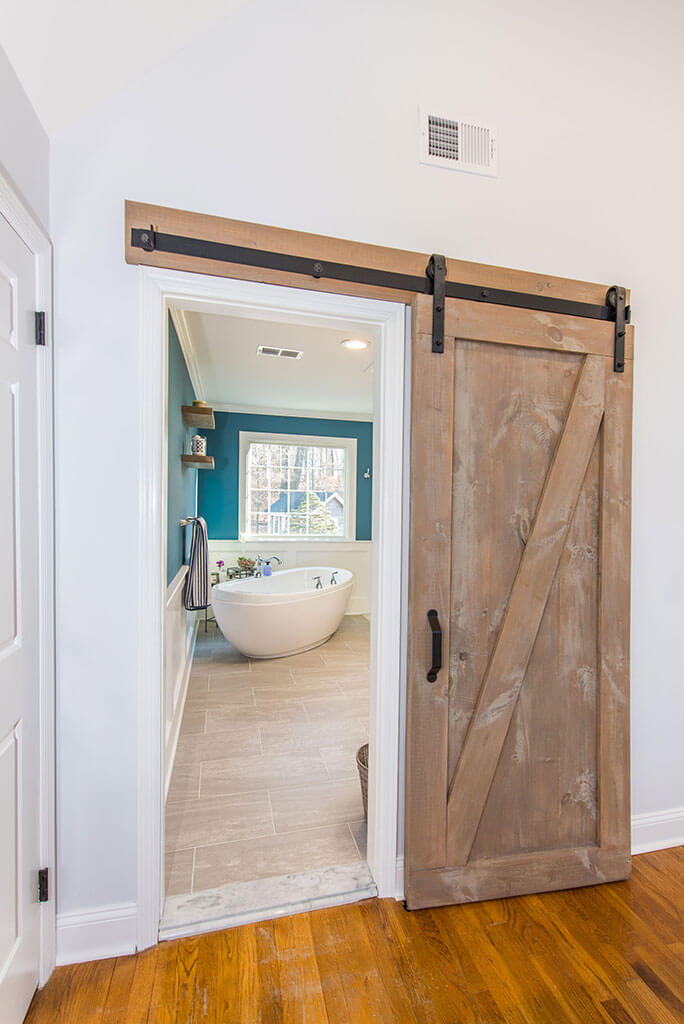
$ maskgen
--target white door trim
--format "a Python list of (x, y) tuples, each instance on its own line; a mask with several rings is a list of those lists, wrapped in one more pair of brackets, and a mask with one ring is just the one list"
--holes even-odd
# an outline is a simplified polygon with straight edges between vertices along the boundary
[(35, 867), (48, 867), (50, 880), (50, 899), (41, 906), (39, 983), (43, 986), (54, 969), (56, 956), (55, 750), (54, 561), (54, 460), (53, 437), (53, 347), (52, 318), (52, 244), (47, 236), (0, 167), (0, 212), (34, 256), (36, 273), (35, 308), (46, 312), (46, 346), (37, 352), (37, 391), (39, 455), (39, 579), (40, 747), (40, 850), (41, 864)]
[(151, 268), (140, 268), (139, 562), (140, 566), (139, 621), (144, 622), (138, 657), (138, 907), (137, 946), (141, 950), (157, 943), (163, 887), (161, 854), (163, 797), (162, 734), (162, 612), (166, 586), (165, 569), (164, 420), (167, 310), (174, 307), (268, 318), (288, 314), (330, 326), (343, 326), (346, 321), (364, 322), (378, 331), (375, 380), (372, 621), (374, 626), (371, 659), (373, 678), (379, 679), (378, 666), (382, 663), (382, 685), (373, 686), (370, 713), (370, 737), (375, 756), (369, 776), (369, 814), (368, 859), (380, 896), (396, 896), (400, 697), (403, 690), (402, 567), (405, 306), (397, 303)]

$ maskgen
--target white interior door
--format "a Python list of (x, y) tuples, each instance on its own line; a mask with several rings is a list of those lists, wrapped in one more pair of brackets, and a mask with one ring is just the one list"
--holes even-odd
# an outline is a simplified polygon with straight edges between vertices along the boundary
[(40, 919), (38, 899), (38, 874), (40, 850), (39, 637), (38, 605), (39, 535), (37, 360), (34, 332), (35, 286), (35, 258), (4, 218), (0, 215), (0, 1018), (4, 1024), (21, 1024), (38, 982), (40, 943)]

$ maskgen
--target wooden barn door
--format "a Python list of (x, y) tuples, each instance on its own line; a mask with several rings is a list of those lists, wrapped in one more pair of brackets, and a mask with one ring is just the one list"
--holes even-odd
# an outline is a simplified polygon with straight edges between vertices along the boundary
[[(613, 372), (613, 323), (447, 299), (445, 352), (432, 353), (432, 299), (421, 295), (414, 303), (412, 357), (411, 528), (405, 863), (407, 905), (410, 909), (586, 885), (625, 878), (630, 872), (628, 684), (631, 403), (633, 339), (628, 327), (625, 373)], [(441, 633), (442, 668), (429, 672), (438, 660)]]

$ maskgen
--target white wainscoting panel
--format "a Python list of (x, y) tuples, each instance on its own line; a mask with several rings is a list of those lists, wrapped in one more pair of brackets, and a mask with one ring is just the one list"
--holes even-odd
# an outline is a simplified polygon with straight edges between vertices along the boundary
[(371, 541), (298, 541), (290, 540), (282, 542), (241, 542), (233, 540), (209, 540), (209, 555), (210, 569), (215, 572), (217, 559), (222, 559), (227, 566), (234, 566), (239, 556), (254, 558), (257, 553), (267, 558), (274, 554), (282, 559), (282, 566), (273, 563), (274, 572), (280, 569), (302, 568), (308, 566), (328, 566), (350, 570), (354, 575), (354, 584), (348, 610), (348, 614), (369, 614), (371, 609)]
[(191, 669), (197, 623), (196, 613), (187, 611), (183, 605), (183, 590), (188, 567), (184, 564), (167, 588), (164, 621), (163, 707), (164, 711), (164, 797), (168, 790)]

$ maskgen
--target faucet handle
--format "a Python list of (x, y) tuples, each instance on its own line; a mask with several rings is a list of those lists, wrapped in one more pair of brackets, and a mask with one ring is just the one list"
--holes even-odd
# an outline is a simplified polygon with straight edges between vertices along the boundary
[(313, 589), (323, 589), (323, 586), (320, 575), (318, 575), (313, 577), (313, 580), (315, 584), (315, 588)]

